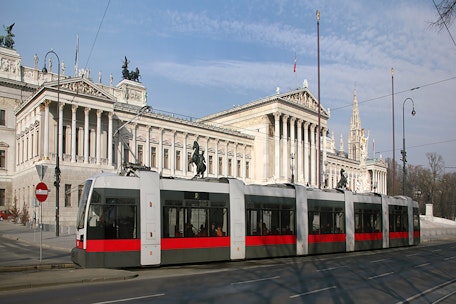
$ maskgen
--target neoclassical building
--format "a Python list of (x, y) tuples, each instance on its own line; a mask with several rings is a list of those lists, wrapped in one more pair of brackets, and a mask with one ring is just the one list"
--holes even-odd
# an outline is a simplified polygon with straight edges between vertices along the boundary
[[(247, 183), (297, 183), (317, 188), (321, 177), (321, 187), (335, 187), (340, 177), (340, 169), (347, 171), (349, 187), (355, 191), (372, 191), (386, 193), (386, 164), (381, 160), (367, 159), (367, 140), (361, 127), (355, 92), (347, 155), (344, 151), (341, 137), (340, 149), (335, 149), (334, 135), (330, 136), (328, 130), (329, 111), (322, 107), (306, 86), (296, 90), (273, 95), (196, 120), (154, 110), (152, 101), (148, 103), (146, 89), (141, 83), (124, 79), (115, 86), (102, 84), (100, 78), (97, 83), (86, 77), (70, 77), (61, 72), (59, 80), (57, 73), (42, 73), (35, 62), (34, 68), (22, 66), (20, 56), (15, 50), (0, 48), (0, 209), (9, 209), (14, 203), (19, 208), (27, 208), (31, 216), (52, 228), (55, 223), (55, 170), (58, 151), (60, 173), (59, 220), (61, 229), (73, 228), (84, 179), (102, 171), (121, 172), (124, 163), (134, 163), (149, 167), (165, 176), (192, 178), (196, 171), (191, 161), (195, 141), (206, 160), (206, 177), (236, 177)], [(41, 181), (36, 167), (44, 168), (42, 179), (51, 191), (47, 200), (39, 208), (35, 198), (35, 185)]]

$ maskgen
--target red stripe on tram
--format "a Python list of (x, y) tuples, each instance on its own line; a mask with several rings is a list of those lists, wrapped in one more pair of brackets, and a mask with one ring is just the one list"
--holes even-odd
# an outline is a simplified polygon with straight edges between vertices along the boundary
[(296, 244), (296, 236), (294, 235), (268, 235), (266, 236), (246, 236), (246, 246), (256, 246), (273, 245), (277, 245)]
[(309, 235), (308, 238), (308, 242), (311, 243), (328, 243), (341, 242), (345, 242), (346, 240), (346, 234), (320, 234), (316, 235)]
[(139, 251), (141, 247), (141, 243), (139, 239), (116, 239), (114, 240), (87, 240), (87, 244), (86, 251), (89, 252), (111, 252), (132, 251)]
[(390, 232), (389, 235), (390, 239), (403, 239), (408, 238), (408, 232)]
[(355, 241), (360, 241), (377, 240), (381, 240), (383, 239), (383, 235), (382, 232), (376, 232), (374, 233), (355, 233)]
[(194, 237), (190, 238), (161, 238), (161, 249), (164, 250), (191, 249), (202, 248), (230, 247), (230, 237)]

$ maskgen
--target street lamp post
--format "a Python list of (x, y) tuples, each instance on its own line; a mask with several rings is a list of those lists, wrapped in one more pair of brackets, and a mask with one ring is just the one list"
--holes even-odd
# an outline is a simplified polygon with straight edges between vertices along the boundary
[(414, 103), (412, 98), (406, 98), (403, 103), (403, 109), (402, 113), (403, 123), (403, 149), (401, 150), (403, 166), (403, 191), (402, 191), (404, 196), (405, 195), (406, 181), (406, 161), (407, 163), (406, 157), (405, 138), (405, 118), (404, 109), (405, 103), (408, 99), (409, 100), (412, 102), (412, 111), (411, 113), (413, 117), (416, 113), (414, 106)]
[(58, 56), (52, 49), (46, 53), (44, 60), (44, 66), (42, 72), (46, 74), (47, 73), (46, 62), (47, 56), (51, 53), (55, 55), (57, 59), (58, 63), (58, 67), (57, 68), (58, 72), (57, 87), (57, 127), (56, 150), (56, 155), (55, 178), (54, 185), (56, 189), (55, 207), (56, 209), (55, 217), (56, 227), (56, 237), (60, 236), (59, 235), (59, 198), (60, 176), (61, 173), (59, 163), (60, 153), (59, 149), (60, 123), (60, 108), (59, 110), (60, 104), (59, 100), (60, 84), (60, 61)]
[(317, 160), (318, 168), (317, 172), (318, 178), (317, 176), (318, 182), (318, 188), (321, 188), (321, 154), (320, 156), (321, 150), (321, 118), (320, 87), (320, 11), (318, 10), (316, 11), (317, 27), (317, 46), (318, 76), (318, 147)]

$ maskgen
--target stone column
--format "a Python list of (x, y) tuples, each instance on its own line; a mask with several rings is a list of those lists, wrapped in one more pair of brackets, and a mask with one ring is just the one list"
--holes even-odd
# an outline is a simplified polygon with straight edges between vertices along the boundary
[(113, 155), (112, 150), (113, 150), (112, 146), (113, 142), (113, 112), (109, 112), (108, 115), (108, 145), (107, 149), (108, 157), (108, 165), (113, 165)]
[(275, 122), (274, 129), (274, 145), (275, 149), (274, 158), (274, 165), (275, 163), (274, 170), (274, 175), (275, 179), (279, 179), (280, 177), (280, 118), (281, 114), (279, 112), (275, 112), (277, 113), (274, 113)]
[(146, 156), (146, 166), (151, 167), (151, 154), (150, 137), (150, 132), (151, 128), (152, 127), (148, 126), (146, 128), (146, 144), (145, 153), (147, 153)]
[(84, 110), (85, 115), (84, 126), (84, 163), (86, 163), (86, 165), (89, 161), (89, 116), (90, 108), (87, 108), (87, 106)]
[(65, 104), (61, 103), (63, 104), (58, 105), (59, 111), (59, 128), (58, 132), (59, 142), (59, 153), (58, 157), (60, 157), (60, 160), (63, 160), (62, 156), (63, 152), (63, 109)]
[[(269, 119), (268, 115), (264, 115), (262, 118), (263, 128), (264, 132), (263, 153), (262, 157), (263, 155), (262, 163), (262, 175), (257, 177), (259, 178), (260, 176), (262, 181), (267, 181), (269, 177), (270, 171), (270, 166), (269, 145)], [(257, 164), (260, 165), (260, 163), (258, 160)], [(256, 173), (259, 170), (255, 170)], [(244, 162), (246, 161), (244, 158)]]
[(72, 105), (72, 116), (71, 135), (71, 162), (76, 162), (76, 118), (77, 110), (78, 106), (76, 105)]
[(157, 152), (158, 162), (158, 170), (160, 174), (163, 170), (163, 134), (164, 130), (163, 128), (159, 128), (159, 148)]
[(221, 140), (217, 139), (215, 141), (215, 152), (214, 167), (214, 171), (215, 177), (217, 177), (219, 176), (218, 167), (218, 145), (220, 141)]
[(328, 179), (328, 174), (326, 166), (327, 160), (326, 148), (327, 140), (327, 135), (326, 137), (327, 129), (324, 127), (321, 128), (323, 138), (321, 150), (322, 154), (322, 171), (320, 174), (324, 173), (325, 174), (322, 179), (322, 187), (324, 187), (325, 183), (325, 179)]
[(315, 138), (315, 134), (316, 124), (312, 123), (310, 126), (310, 173), (310, 184), (313, 185), (317, 185), (316, 182), (316, 147), (315, 142), (316, 142)]
[(232, 172), (229, 171), (229, 160), (228, 153), (229, 145), (229, 141), (226, 142), (225, 159), (225, 170), (226, 174), (224, 175), (229, 176), (230, 176), (230, 172), (232, 176)]
[(171, 171), (171, 176), (175, 176), (175, 172), (176, 162), (175, 160), (176, 156), (175, 144), (176, 130), (171, 130), (172, 137), (170, 158), (171, 160), (171, 165), (170, 163)]
[(288, 163), (289, 156), (288, 149), (288, 129), (287, 124), (289, 116), (285, 114), (284, 114), (282, 118), (282, 127), (283, 131), (282, 142), (282, 147), (283, 151), (282, 156), (282, 176), (285, 181), (289, 180), (288, 179), (288, 170), (289, 172)]
[(309, 128), (310, 124), (308, 121), (304, 122), (304, 183), (310, 185), (310, 178), (309, 171), (310, 173), (309, 160)]
[(187, 139), (188, 133), (184, 132), (183, 135), (183, 157), (182, 155), (183, 163), (183, 176), (186, 177), (187, 175), (188, 170), (187, 149)]
[(302, 183), (304, 178), (303, 173), (303, 159), (302, 138), (302, 123), (303, 123), (302, 119), (298, 119), (297, 122), (297, 136), (298, 148), (296, 160), (297, 164), (297, 171), (295, 175), (298, 183)]
[(99, 165), (101, 162), (101, 115), (103, 111), (101, 110), (97, 110), (97, 120), (96, 139), (96, 163)]
[(49, 105), (50, 103), (47, 99), (44, 103), (45, 110), (44, 119), (44, 144), (43, 146), (44, 150), (44, 157), (47, 161), (49, 158)]
[[(289, 164), (290, 164), (286, 169), (287, 172), (290, 172), (290, 182), (291, 180), (291, 171), (293, 171), (293, 175), (296, 176), (296, 169), (295, 171), (296, 166), (296, 162), (295, 162), (297, 157), (295, 149), (295, 124), (296, 118), (291, 116), (290, 121), (290, 151), (287, 156), (287, 160), (288, 158), (290, 160)], [(292, 164), (291, 159), (291, 154), (293, 154), (295, 159), (294, 158), (293, 164)], [(291, 169), (291, 164), (295, 168)]]

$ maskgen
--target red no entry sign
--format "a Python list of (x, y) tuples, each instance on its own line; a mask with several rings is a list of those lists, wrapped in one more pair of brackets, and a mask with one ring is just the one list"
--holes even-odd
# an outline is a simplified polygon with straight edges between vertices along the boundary
[(35, 192), (36, 199), (41, 202), (43, 202), (47, 199), (48, 195), (48, 188), (46, 184), (42, 182), (41, 182), (36, 185)]

